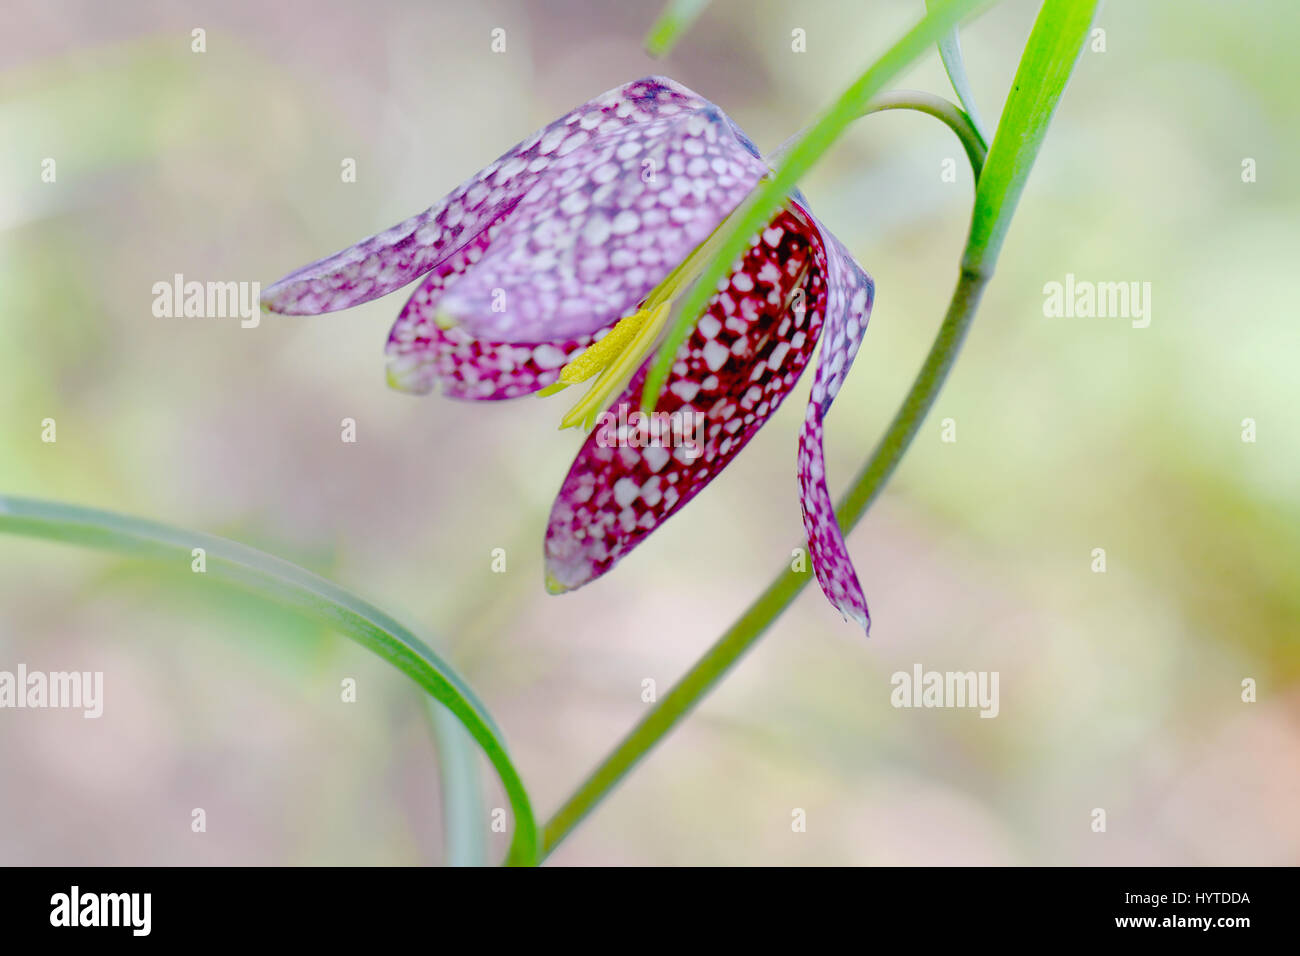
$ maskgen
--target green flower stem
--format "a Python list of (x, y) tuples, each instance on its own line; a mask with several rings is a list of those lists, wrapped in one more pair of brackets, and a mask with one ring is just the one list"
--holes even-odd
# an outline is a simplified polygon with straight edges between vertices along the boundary
[[(939, 333), (918, 375), (885, 434), (838, 507), (837, 518), (846, 531), (853, 528), (882, 489), (917, 432), (952, 367), (994, 267), (1011, 220), (1046, 131), (1080, 53), (1096, 11), (1097, 0), (1044, 0), (1027, 44), (986, 159), (968, 148), (976, 178), (976, 197), (958, 281)], [(642, 757), (686, 715), (777, 618), (813, 576), (783, 569), (758, 599), (605, 760), (542, 828), (541, 855), (547, 856)], [(790, 169), (817, 127), (800, 139), (781, 168)], [(952, 108), (933, 112), (957, 131)], [(867, 100), (861, 112), (872, 112), (870, 104), (881, 100)]]
[(971, 116), (955, 105), (942, 97), (922, 91), (908, 90), (899, 90), (880, 94), (871, 101), (863, 112), (864, 116), (879, 112), (902, 109), (917, 111), (934, 117), (945, 123), (959, 139), (977, 179), (983, 167), (987, 152), (987, 145)]
[[(544, 859), (646, 754), (682, 720), (778, 618), (813, 577), (811, 571), (797, 572), (784, 567), (757, 599), (579, 787), (542, 828), (541, 855)], [(991, 272), (963, 268), (940, 330), (915, 380), (885, 434), (835, 510), (841, 528), (847, 533), (858, 523), (894, 471), (920, 427), (955, 361)], [(985, 157), (984, 141), (965, 113), (943, 99), (909, 90), (877, 97), (864, 111), (864, 115), (891, 109), (917, 109), (942, 120), (957, 134), (965, 147), (978, 185)]]
[[(542, 858), (546, 857), (614, 786), (684, 717), (688, 714), (785, 610), (813, 577), (810, 571), (799, 573), (784, 568), (744, 613), (593, 772), (543, 827), (542, 834)], [(890, 477), (920, 427), (950, 371), (974, 315), (988, 276), (963, 270), (938, 335), (914, 383), (878, 446), (837, 508), (837, 517), (846, 534), (856, 525)]]

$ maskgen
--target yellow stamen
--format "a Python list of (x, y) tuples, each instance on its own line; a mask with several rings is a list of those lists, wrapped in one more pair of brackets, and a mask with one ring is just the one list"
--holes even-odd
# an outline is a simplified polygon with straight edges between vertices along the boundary
[[(634, 333), (624, 347), (617, 351), (603, 353), (603, 370), (586, 394), (561, 420), (561, 429), (581, 425), (586, 431), (592, 428), (599, 413), (607, 407), (610, 399), (623, 387), (660, 333), (670, 311), (671, 301), (665, 301), (650, 312), (641, 309), (629, 319), (634, 325)], [(578, 364), (606, 340), (602, 340), (570, 364)], [(606, 338), (612, 336), (627, 320), (623, 320)], [(595, 368), (584, 377), (594, 374)]]
[(614, 395), (621, 390), (659, 338), (671, 313), (671, 307), (679, 292), (691, 284), (716, 251), (723, 231), (721, 225), (682, 262), (653, 290), (635, 313), (620, 320), (607, 334), (562, 368), (559, 380), (537, 394), (547, 396), (599, 374), (589, 391), (562, 419), (560, 428), (580, 426), (589, 431), (600, 412), (606, 408)]
[(632, 342), (649, 314), (643, 308), (633, 315), (623, 318), (603, 337), (562, 368), (559, 381), (540, 391), (540, 395), (545, 396), (557, 392), (570, 385), (585, 381), (603, 370)]

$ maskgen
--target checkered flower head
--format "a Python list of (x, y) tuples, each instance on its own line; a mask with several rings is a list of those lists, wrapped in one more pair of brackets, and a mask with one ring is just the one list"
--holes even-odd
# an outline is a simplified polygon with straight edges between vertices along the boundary
[(590, 429), (552, 508), (545, 541), (547, 586), (554, 592), (571, 590), (600, 577), (727, 466), (789, 394), (822, 342), (798, 446), (797, 473), (813, 568), (831, 604), (868, 629), (868, 609), (827, 492), (822, 441), (824, 420), (860, 345), (873, 300), (873, 282), (796, 193), (775, 216), (719, 284), (689, 338), (681, 346), (653, 416), (638, 414), (646, 370), (676, 301), (709, 262), (719, 228), (770, 170), (755, 146), (719, 108), (669, 78), (648, 77), (607, 92), (541, 129), (421, 214), (275, 282), (263, 295), (264, 310), (291, 315), (319, 314), (367, 302), (420, 279), (391, 331), (387, 347), (389, 383), (399, 389), (481, 402), (550, 393), (595, 381), (562, 423)]

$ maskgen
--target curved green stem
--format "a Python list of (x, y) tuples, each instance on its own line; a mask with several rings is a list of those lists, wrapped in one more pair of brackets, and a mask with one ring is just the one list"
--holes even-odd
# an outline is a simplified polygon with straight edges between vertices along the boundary
[[(927, 92), (914, 90), (896, 90), (880, 94), (867, 103), (859, 116), (863, 117), (876, 113), (894, 110), (913, 110), (939, 119), (956, 135), (963, 146), (977, 181), (987, 156), (987, 145), (972, 118), (958, 106), (945, 98)], [(768, 162), (774, 166), (783, 162), (787, 153), (807, 134), (806, 130), (791, 137), (768, 156)]]
[(863, 116), (879, 112), (902, 109), (917, 111), (936, 118), (945, 123), (961, 142), (976, 178), (980, 176), (987, 154), (987, 145), (971, 116), (947, 99), (927, 92), (912, 90), (898, 90), (884, 93), (874, 98), (863, 111)]
[[(1012, 217), (1045, 134), (1095, 16), (1097, 0), (1044, 0), (1027, 44), (986, 160), (967, 148), (976, 172), (976, 197), (958, 281), (942, 325), (918, 375), (885, 434), (837, 508), (837, 519), (846, 532), (857, 523), (885, 484), (920, 427), (952, 367), (994, 267)], [(673, 728), (781, 614), (812, 576), (784, 568), (753, 604), (598, 767), (543, 827), (541, 856), (545, 857), (651, 748)], [(793, 154), (802, 153), (813, 138), (817, 126), (794, 146)], [(797, 166), (792, 157), (781, 166), (784, 170)], [(862, 109), (871, 112), (869, 99)]]
[[(812, 579), (811, 572), (795, 572), (785, 566), (742, 615), (621, 742), (543, 826), (540, 855), (544, 859), (619, 781), (686, 715), (757, 641)], [(937, 336), (917, 376), (881, 440), (836, 508), (837, 520), (846, 535), (858, 523), (894, 471), (920, 427), (948, 375), (975, 314), (989, 274), (975, 269), (963, 269)], [(984, 141), (965, 113), (941, 97), (913, 91), (901, 91), (877, 97), (863, 110), (863, 115), (894, 109), (916, 109), (940, 119), (955, 132), (965, 148), (978, 186), (986, 155)]]
[[(544, 859), (609, 791), (696, 705), (783, 612), (812, 578), (811, 572), (798, 573), (785, 567), (745, 612), (623, 740), (543, 826), (541, 855)], [(942, 387), (976, 311), (987, 276), (963, 270), (936, 339), (916, 379), (879, 444), (837, 507), (837, 517), (846, 534), (857, 524), (894, 471)]]
[(528, 794), (505, 748), (503, 736), (480, 701), (460, 677), (409, 629), (375, 606), (327, 580), (286, 561), (230, 540), (105, 511), (34, 499), (0, 496), (0, 532), (75, 544), (163, 562), (192, 571), (197, 549), (203, 549), (203, 572), (267, 598), (337, 630), (381, 656), (411, 678), (455, 716), (484, 751), (498, 775), (513, 810), (515, 827), (507, 862), (528, 865), (537, 861), (537, 830)]

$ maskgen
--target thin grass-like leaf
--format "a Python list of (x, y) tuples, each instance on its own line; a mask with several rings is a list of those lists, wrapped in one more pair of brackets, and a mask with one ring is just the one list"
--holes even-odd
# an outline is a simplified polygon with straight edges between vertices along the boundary
[(659, 17), (652, 26), (645, 40), (645, 48), (648, 53), (656, 58), (666, 56), (685, 32), (707, 7), (711, 0), (668, 0)]
[(526, 789), (507, 752), (502, 735), (485, 708), (457, 673), (408, 629), (380, 609), (327, 580), (279, 558), (229, 540), (106, 511), (41, 500), (0, 496), (0, 532), (74, 544), (167, 563), (177, 568), (189, 568), (195, 548), (204, 548), (207, 573), (341, 631), (406, 673), (456, 717), (483, 750), (499, 776), (513, 810), (515, 827), (507, 863), (532, 864), (537, 858), (537, 828)]
[(1017, 205), (1047, 129), (1087, 37), (1098, 6), (1097, 0), (1044, 0), (1021, 59), (978, 184), (972, 222), (963, 263), (964, 269), (990, 275)]
[[(955, 25), (950, 31), (940, 38), (938, 45), (940, 56), (959, 102), (982, 139), (987, 142), (987, 133), (977, 109), (972, 87), (967, 76), (957, 27)], [(935, 0), (926, 0), (927, 11), (933, 8)]]

